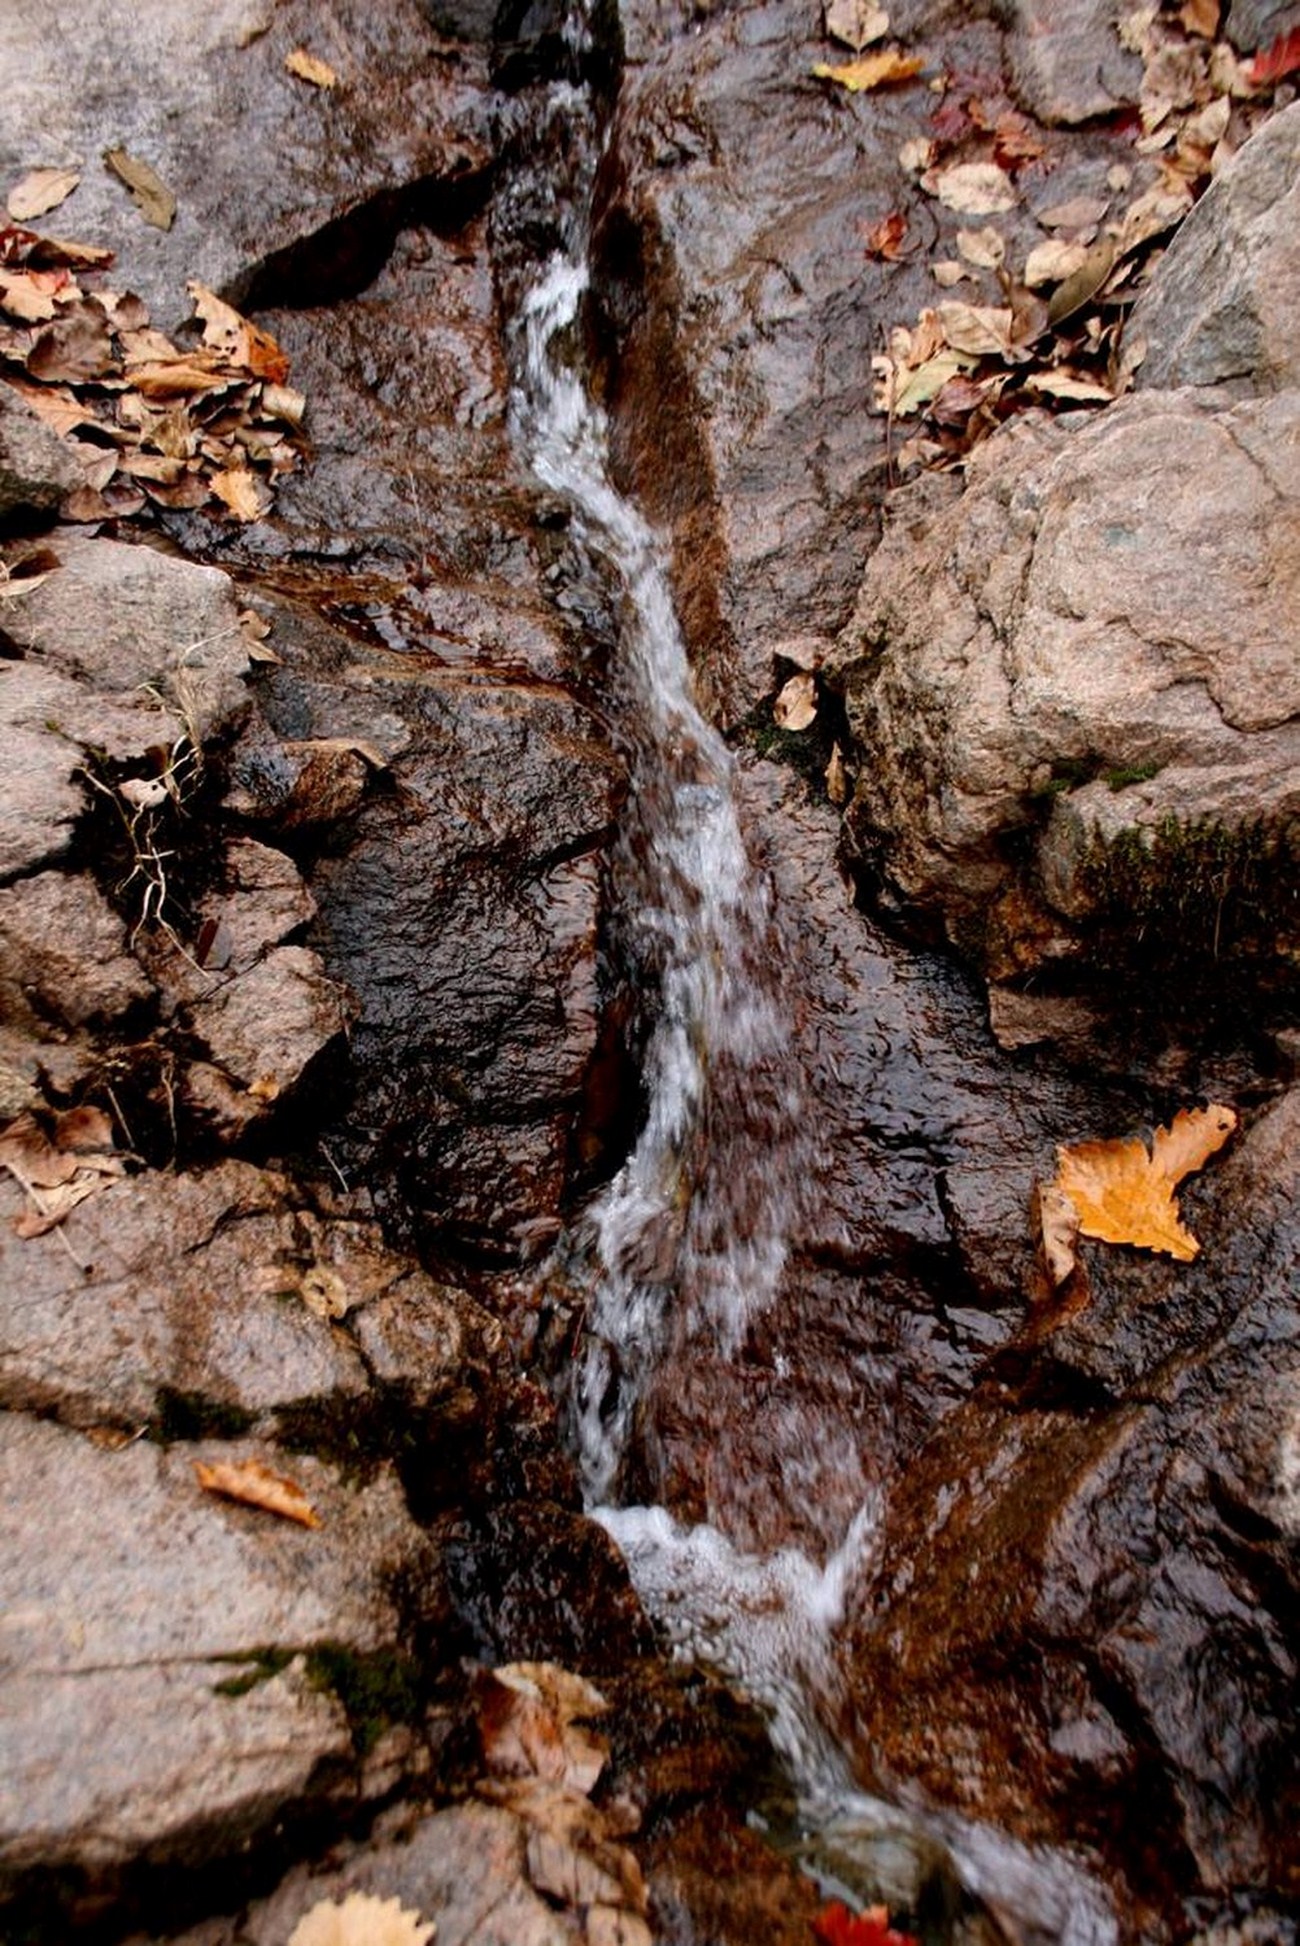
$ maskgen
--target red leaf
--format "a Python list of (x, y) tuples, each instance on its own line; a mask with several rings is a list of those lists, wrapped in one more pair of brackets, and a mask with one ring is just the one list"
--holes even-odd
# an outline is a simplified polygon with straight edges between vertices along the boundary
[(1278, 81), (1300, 68), (1300, 26), (1280, 36), (1265, 50), (1258, 51), (1246, 71), (1246, 78), (1252, 86), (1266, 85)]
[(879, 1905), (856, 1915), (840, 1901), (831, 1901), (813, 1920), (813, 1930), (825, 1946), (919, 1946), (915, 1936), (894, 1930), (889, 1926), (887, 1908)]

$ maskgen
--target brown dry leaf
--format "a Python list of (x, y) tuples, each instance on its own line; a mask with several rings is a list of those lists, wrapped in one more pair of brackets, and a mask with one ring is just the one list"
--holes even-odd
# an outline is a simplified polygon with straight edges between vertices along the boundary
[(922, 186), (947, 207), (961, 214), (986, 215), (1008, 211), (1017, 204), (1017, 193), (1009, 175), (994, 162), (958, 163), (942, 170), (930, 170), (922, 177)]
[(50, 382), (75, 384), (101, 378), (113, 372), (115, 365), (112, 334), (106, 317), (98, 306), (88, 303), (58, 318), (39, 333), (27, 361), (27, 370), (32, 377)]
[(1078, 1268), (1077, 1246), (1080, 1224), (1079, 1214), (1072, 1200), (1056, 1183), (1049, 1185), (1039, 1185), (1037, 1190), (1038, 1222), (1044, 1259), (1051, 1283), (1055, 1288), (1065, 1282)]
[(286, 1946), (424, 1946), (435, 1937), (435, 1923), (423, 1920), (418, 1912), (404, 1909), (398, 1896), (386, 1900), (365, 1892), (352, 1892), (339, 1902), (325, 1899), (308, 1910), (290, 1935)]
[(873, 42), (883, 38), (889, 28), (889, 14), (870, 0), (828, 0), (824, 16), (825, 30), (828, 36), (844, 43), (857, 52)]
[(1141, 1138), (1087, 1142), (1058, 1149), (1059, 1166), (1054, 1186), (1068, 1196), (1079, 1216), (1081, 1234), (1104, 1241), (1127, 1244), (1172, 1256), (1180, 1261), (1193, 1261), (1201, 1246), (1181, 1222), (1172, 1192), (1185, 1176), (1199, 1169), (1226, 1143), (1239, 1122), (1233, 1109), (1216, 1104), (1207, 1108), (1181, 1111), (1167, 1129), (1157, 1129), (1150, 1154)]
[(814, 64), (811, 71), (815, 77), (831, 80), (852, 93), (871, 91), (905, 82), (915, 77), (925, 65), (923, 57), (904, 55), (900, 49), (892, 48), (864, 56), (853, 62), (839, 65), (823, 63)]
[(909, 226), (906, 216), (900, 212), (894, 211), (882, 218), (866, 232), (866, 253), (869, 258), (887, 262), (898, 262), (902, 255), (902, 244)]
[(257, 377), (266, 379), (275, 385), (282, 385), (288, 376), (291, 363), (274, 338), (253, 323), (199, 282), (191, 281), (186, 286), (204, 326), (203, 339), (205, 343)]
[(990, 225), (977, 230), (959, 230), (956, 237), (956, 245), (959, 255), (967, 262), (978, 268), (996, 269), (1002, 264), (1006, 249), (1006, 241), (1002, 234)]
[(951, 379), (970, 368), (972, 361), (967, 355), (946, 348), (915, 367), (900, 366), (889, 358), (878, 356), (871, 361), (877, 377), (873, 403), (874, 409), (898, 417), (907, 417), (916, 413), (938, 395)]
[(1187, 33), (1212, 41), (1218, 32), (1220, 9), (1220, 0), (1185, 0), (1180, 9), (1179, 18)]
[(237, 519), (246, 522), (258, 519), (269, 503), (269, 498), (255, 475), (246, 467), (232, 467), (216, 471), (211, 475), (209, 483), (211, 491)]
[(1095, 229), (1105, 216), (1109, 201), (1103, 198), (1080, 196), (1035, 212), (1036, 219), (1041, 226), (1048, 229), (1080, 230)]
[(55, 318), (58, 308), (54, 292), (50, 290), (39, 273), (21, 270), (0, 270), (0, 307), (11, 316), (25, 322), (42, 322)]
[(1011, 308), (978, 307), (951, 300), (937, 306), (945, 340), (952, 350), (969, 354), (973, 357), (1004, 354), (1011, 346), (1014, 318)]
[(312, 54), (304, 47), (297, 47), (285, 56), (284, 66), (289, 73), (317, 88), (324, 90), (332, 90), (337, 86), (338, 76), (328, 63)]
[(1022, 280), (1027, 287), (1033, 288), (1060, 283), (1082, 268), (1087, 259), (1087, 248), (1082, 243), (1048, 239), (1032, 248), (1026, 261)]
[(972, 272), (968, 270), (958, 261), (945, 259), (934, 262), (930, 265), (931, 274), (942, 289), (951, 289), (964, 280), (976, 281)]
[(486, 1764), (499, 1775), (542, 1780), (585, 1795), (593, 1789), (608, 1756), (608, 1744), (577, 1721), (604, 1713), (609, 1707), (601, 1693), (582, 1678), (552, 1663), (515, 1663), (486, 1673), (480, 1692), (479, 1727)]
[(70, 1112), (56, 1120), (53, 1142), (31, 1114), (22, 1114), (0, 1131), (0, 1165), (11, 1173), (28, 1196), (28, 1207), (12, 1220), (15, 1233), (25, 1241), (45, 1234), (62, 1222), (75, 1207), (124, 1173), (124, 1160), (113, 1151), (111, 1124), (101, 1111), (89, 1108)]
[(48, 1137), (30, 1113), (24, 1113), (9, 1123), (0, 1133), (0, 1165), (8, 1169), (24, 1187), (30, 1190), (61, 1187), (72, 1179), (80, 1166), (76, 1156), (62, 1152)]
[(1065, 402), (1092, 403), (1110, 403), (1116, 395), (1111, 388), (1100, 382), (1061, 366), (1030, 374), (1025, 381), (1026, 391)]
[(835, 741), (824, 775), (828, 799), (834, 805), (841, 807), (847, 803), (849, 795), (849, 786), (840, 744)]
[(176, 198), (151, 165), (120, 147), (105, 150), (103, 159), (107, 168), (125, 184), (149, 224), (165, 231), (171, 228), (177, 208)]
[(30, 171), (9, 193), (6, 204), (9, 215), (16, 223), (26, 223), (55, 209), (71, 195), (82, 179), (78, 168), (46, 167)]
[(776, 698), (773, 709), (773, 720), (779, 728), (793, 732), (801, 731), (809, 727), (816, 718), (815, 678), (811, 672), (801, 672), (787, 681)]
[(1047, 322), (1054, 326), (1060, 324), (1092, 301), (1109, 279), (1117, 253), (1114, 239), (1103, 237), (1089, 247), (1081, 264), (1061, 283), (1053, 294), (1047, 308)]
[(349, 1309), (351, 1300), (342, 1277), (329, 1266), (315, 1265), (303, 1274), (298, 1283), (298, 1291), (306, 1307), (317, 1317), (326, 1321), (335, 1321), (344, 1317)]
[(320, 1517), (300, 1487), (287, 1477), (278, 1474), (256, 1458), (235, 1462), (194, 1462), (196, 1477), (206, 1491), (267, 1512), (310, 1528), (321, 1526)]

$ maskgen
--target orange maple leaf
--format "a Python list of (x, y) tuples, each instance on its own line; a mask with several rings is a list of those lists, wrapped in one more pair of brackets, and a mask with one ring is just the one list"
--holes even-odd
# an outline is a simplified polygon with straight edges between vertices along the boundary
[(1239, 1123), (1235, 1110), (1218, 1104), (1179, 1112), (1168, 1127), (1156, 1130), (1150, 1153), (1140, 1138), (1085, 1142), (1058, 1149), (1059, 1166), (1054, 1187), (1068, 1197), (1078, 1213), (1080, 1233), (1091, 1238), (1151, 1250), (1187, 1262), (1198, 1255), (1200, 1244), (1181, 1222), (1173, 1192), (1185, 1176), (1199, 1169), (1228, 1139)]

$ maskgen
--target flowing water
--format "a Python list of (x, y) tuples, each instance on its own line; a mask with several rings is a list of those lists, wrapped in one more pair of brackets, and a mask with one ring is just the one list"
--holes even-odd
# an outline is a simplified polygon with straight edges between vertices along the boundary
[[(590, 197), (600, 150), (588, 91), (565, 82), (554, 88), (545, 113), (563, 124), (562, 243), (525, 288), (516, 324), (513, 432), (536, 477), (569, 505), (577, 539), (618, 591), (621, 639), (611, 678), (611, 717), (629, 763), (631, 794), (614, 866), (620, 952), (653, 1008), (643, 1062), (645, 1119), (624, 1165), (567, 1238), (556, 1271), (588, 1296), (567, 1408), (589, 1508), (620, 1544), (641, 1597), (679, 1653), (715, 1665), (768, 1710), (773, 1741), (788, 1761), (829, 1882), (888, 1883), (890, 1854), (940, 1846), (964, 1888), (1018, 1913), (1027, 1938), (1104, 1946), (1117, 1935), (1106, 1905), (1067, 1860), (1046, 1857), (951, 1816), (887, 1806), (856, 1792), (846, 1760), (825, 1730), (842, 1679), (833, 1652), (848, 1582), (871, 1548), (878, 1508), (861, 1506), (829, 1559), (819, 1565), (792, 1547), (764, 1557), (743, 1553), (711, 1526), (682, 1527), (662, 1508), (616, 1504), (632, 1443), (654, 1444), (643, 1421), (648, 1387), (663, 1360), (689, 1358), (693, 1344), (731, 1353), (777, 1290), (808, 1169), (809, 1107), (784, 1052), (790, 1002), (778, 984), (788, 959), (770, 885), (747, 853), (727, 746), (700, 713), (660, 545), (644, 519), (611, 482), (606, 419), (586, 388), (576, 351), (589, 281), (586, 252)], [(569, 41), (580, 57), (587, 28), (573, 15)]]

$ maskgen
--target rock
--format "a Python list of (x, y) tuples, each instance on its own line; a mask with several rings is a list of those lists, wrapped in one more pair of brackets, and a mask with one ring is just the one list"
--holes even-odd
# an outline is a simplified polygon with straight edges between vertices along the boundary
[(56, 507), (65, 494), (82, 483), (82, 471), (65, 442), (42, 422), (8, 385), (0, 385), (0, 522), (16, 511), (44, 511)]
[[(45, 1412), (81, 1428), (106, 1423), (135, 1430), (189, 1411), (191, 1426), (204, 1419), (246, 1423), (289, 1401), (356, 1395), (366, 1386), (365, 1369), (352, 1346), (302, 1301), (300, 1278), (318, 1264), (281, 1180), (240, 1162), (228, 1162), (200, 1176), (146, 1173), (111, 1184), (76, 1208), (61, 1232), (24, 1242), (0, 1221), (0, 1288), (4, 1322), (0, 1369), (0, 1406)], [(8, 1182), (0, 1191), (6, 1217), (22, 1207), (16, 1185)]]
[(241, 679), (249, 665), (232, 584), (222, 571), (182, 561), (150, 547), (61, 532), (57, 544), (60, 567), (26, 597), (10, 631), (24, 649), (51, 667), (113, 697), (152, 691), (157, 706), (175, 712), (193, 743), (200, 746), (248, 703)]
[[(930, 916), (997, 981), (1078, 956), (1108, 909), (1119, 929), (1141, 904), (1148, 943), (1170, 953), (1258, 952), (1265, 974), (1290, 935), (1283, 869), (1253, 945), (1234, 873), (1254, 842), (1285, 844), (1299, 804), (1300, 679), (1286, 645), (1294, 596), (1297, 394), (1221, 406), (1180, 392), (1135, 398), (1083, 426), (1027, 420), (978, 449), (965, 495), (955, 502), (927, 487), (901, 494), (834, 663), (863, 762), (848, 819), (857, 843), (908, 907)], [(1217, 873), (1219, 930), (1205, 933), (1210, 894), (1191, 896), (1198, 874)], [(1159, 909), (1165, 872), (1179, 872), (1190, 896)]]
[(10, 1015), (34, 1003), (41, 1013), (74, 1028), (114, 1020), (154, 999), (154, 989), (137, 961), (128, 953), (125, 925), (88, 876), (46, 872), (0, 889), (0, 1003)]
[(225, 855), (225, 888), (208, 894), (199, 906), (200, 920), (215, 930), (203, 963), (215, 971), (246, 972), (262, 954), (311, 922), (317, 908), (294, 862), (286, 855), (249, 838), (233, 838), (227, 845)]
[(1227, 36), (1242, 53), (1269, 47), (1276, 39), (1300, 26), (1300, 9), (1293, 0), (1232, 0), (1224, 27)]
[[(1072, 1312), (1032, 1315), (985, 1382), (937, 1433), (892, 1497), (879, 1552), (856, 1595), (845, 1717), (857, 1742), (862, 1777), (914, 1777), (932, 1800), (999, 1820), (1034, 1842), (1086, 1844), (1115, 1875), (1127, 1922), (1154, 1935), (1179, 1923), (1185, 1897), (1230, 1898), (1233, 1887), (1291, 1884), (1298, 1866), (1295, 1832), (1279, 1809), (1300, 1786), (1285, 1699), (1295, 1652), (1295, 1434), (1300, 1402), (1300, 1201), (1295, 1144), (1300, 1096), (1294, 1089), (1261, 1116), (1235, 1151), (1192, 1194), (1204, 1254), (1185, 1267), (1085, 1245), (1092, 1298)], [(1123, 1809), (1139, 1790), (1147, 1808), (1138, 1833)]]
[[(39, 0), (17, 0), (5, 9), (0, 38), (0, 66), (22, 80), (8, 90), (0, 120), (0, 176), (14, 181), (36, 160), (81, 164), (82, 182), (57, 217), (63, 233), (116, 248), (115, 284), (143, 295), (163, 330), (190, 314), (185, 284), (193, 278), (239, 302), (259, 271), (288, 289), (296, 301), (317, 302), (337, 281), (358, 289), (382, 263), (399, 193), (413, 182), (428, 183), (431, 199), (454, 198), (456, 180), (480, 167), (488, 152), (486, 101), (469, 50), (443, 53), (416, 0), (403, 0), (380, 16), (350, 0), (338, 0), (325, 13), (305, 0), (270, 9), (263, 0), (187, 0), (163, 13), (124, 14), (109, 0), (82, 9), (75, 38), (55, 44)], [(150, 163), (178, 199), (175, 221), (166, 233), (149, 225), (99, 158), (119, 144)], [(341, 60), (338, 87), (315, 89), (284, 70), (285, 54), (303, 44)], [(106, 88), (104, 76), (130, 74), (130, 88)], [(39, 159), (32, 150), (32, 130), (41, 130)]]
[(139, 1444), (110, 1451), (60, 1427), (7, 1413), (0, 1420), (4, 1604), (7, 1614), (4, 1681), (9, 1753), (0, 1785), (0, 1889), (12, 1897), (32, 1867), (103, 1888), (135, 1860), (188, 1865), (270, 1842), (294, 1813), (357, 1795), (357, 1770), (349, 1715), (326, 1675), (341, 1659), (402, 1655), (402, 1623), (388, 1591), (392, 1573), (420, 1562), (425, 1547), (388, 1475), (359, 1491), (347, 1490), (327, 1466), (302, 1455), (285, 1464), (322, 1516), (314, 1532), (201, 1491), (192, 1462), (232, 1457), (228, 1447)]
[(1300, 301), (1300, 252), (1294, 240), (1300, 216), (1300, 104), (1292, 104), (1265, 122), (1224, 169), (1174, 236), (1136, 307), (1128, 329), (1132, 340), (1145, 339), (1148, 351), (1136, 377), (1140, 389), (1216, 385), (1232, 397), (1265, 394), (1300, 385), (1300, 358), (1295, 345), (1294, 321)]
[(310, 1064), (347, 1026), (351, 1014), (344, 994), (325, 975), (318, 955), (304, 946), (281, 946), (190, 1008), (193, 1026), (223, 1068), (270, 1104), (297, 1086)]
[(1110, 0), (1091, 0), (1063, 11), (1050, 0), (1012, 0), (1004, 10), (1009, 17), (1009, 53), (1014, 86), (1026, 109), (1046, 126), (1079, 124), (1137, 103), (1143, 77), (1142, 60), (1122, 47), (1116, 31), (1116, 11)]

